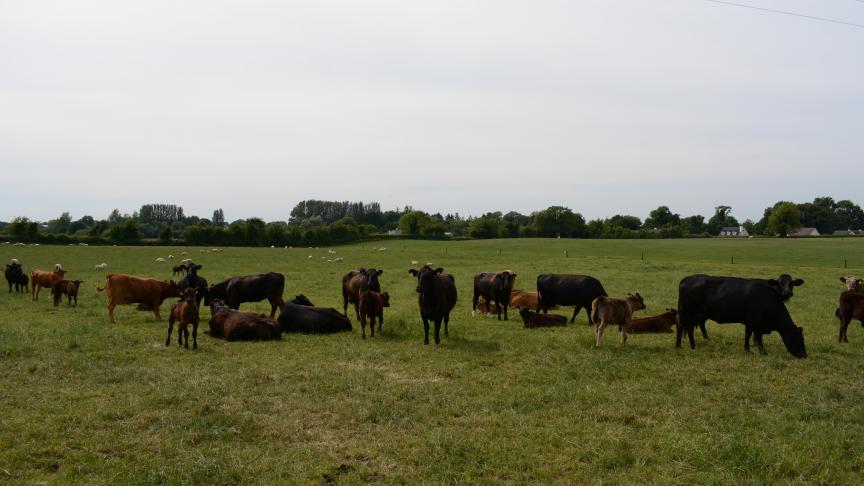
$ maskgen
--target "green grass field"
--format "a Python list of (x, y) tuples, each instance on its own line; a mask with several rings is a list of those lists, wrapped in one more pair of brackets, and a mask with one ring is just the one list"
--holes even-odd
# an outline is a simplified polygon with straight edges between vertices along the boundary
[[(345, 262), (326, 263), (327, 249), (226, 249), (220, 254), (187, 249), (212, 284), (230, 276), (268, 271), (286, 274), (286, 298), (302, 292), (318, 305), (341, 308), (340, 275), (357, 265), (385, 269), (380, 283), (392, 295), (381, 335), (361, 341), (359, 323), (352, 332), (329, 336), (285, 335), (281, 342), (229, 343), (203, 334), (210, 311), (203, 308), (198, 351), (164, 346), (167, 324), (128, 305), (117, 309), (118, 324), (108, 324), (105, 295), (93, 290), (105, 277), (93, 265), (107, 261), (110, 272), (170, 278), (170, 264), (154, 264), (154, 257), (180, 254), (183, 248), (65, 247), (0, 247), (0, 259), (19, 258), (27, 271), (63, 263), (70, 277), (84, 280), (78, 308), (53, 307), (47, 290), (36, 304), (23, 294), (0, 294), (0, 483), (67, 482), (132, 483), (486, 483), (740, 483), (787, 482), (841, 484), (861, 483), (864, 473), (864, 329), (853, 322), (846, 345), (837, 344), (835, 309), (843, 274), (864, 275), (864, 239), (742, 240), (703, 239), (650, 241), (534, 240), (444, 242), (398, 241), (333, 248)], [(710, 342), (697, 335), (697, 349), (674, 350), (674, 335), (633, 335), (623, 347), (611, 328), (597, 350), (584, 312), (568, 327), (524, 330), (515, 312), (508, 323), (470, 315), (473, 273), (506, 268), (518, 273), (516, 288), (533, 290), (538, 272), (579, 273), (597, 276), (613, 297), (639, 291), (649, 307), (640, 315), (653, 315), (676, 305), (678, 280), (694, 272), (768, 278), (786, 272), (806, 280), (788, 306), (795, 322), (804, 327), (808, 359), (789, 356), (776, 333), (765, 337), (768, 356), (743, 352), (743, 326), (709, 323)], [(433, 262), (455, 275), (460, 297), (443, 344), (424, 346), (413, 280), (407, 273), (412, 260)], [(242, 309), (270, 310), (265, 302)]]

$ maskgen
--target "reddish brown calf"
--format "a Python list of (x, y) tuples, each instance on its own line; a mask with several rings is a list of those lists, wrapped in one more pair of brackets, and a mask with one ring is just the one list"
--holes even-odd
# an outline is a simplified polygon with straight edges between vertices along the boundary
[(192, 288), (186, 288), (181, 295), (181, 300), (172, 306), (169, 318), (168, 331), (168, 335), (165, 342), (165, 347), (169, 346), (172, 331), (175, 322), (178, 322), (178, 345), (183, 346), (185, 336), (185, 348), (189, 350), (189, 345), (188, 341), (189, 337), (188, 325), (192, 323), (193, 329), (193, 349), (197, 349), (197, 330), (199, 323), (199, 315), (196, 297), (197, 295), (196, 289)]
[(74, 298), (75, 305), (77, 306), (77, 298), (80, 285), (83, 281), (79, 280), (61, 280), (52, 285), (51, 292), (53, 296), (53, 302), (55, 307), (59, 306), (59, 304), (64, 294), (67, 296), (70, 307)]
[(375, 320), (378, 319), (378, 330), (380, 333), (383, 322), (383, 307), (389, 307), (389, 294), (386, 292), (381, 293), (373, 291), (364, 291), (360, 293), (358, 305), (361, 323), (362, 336), (365, 340), (365, 330), (368, 316), (369, 320), (371, 337), (374, 337), (375, 331)]
[(531, 311), (524, 307), (520, 307), (519, 313), (523, 320), (523, 324), (524, 328), (546, 327), (561, 326), (566, 326), (567, 318), (566, 316), (551, 314), (539, 314)]
[(641, 318), (632, 318), (626, 328), (627, 333), (631, 334), (652, 333), (673, 333), (672, 327), (677, 325), (677, 310), (673, 309), (667, 309), (664, 313), (656, 316)]

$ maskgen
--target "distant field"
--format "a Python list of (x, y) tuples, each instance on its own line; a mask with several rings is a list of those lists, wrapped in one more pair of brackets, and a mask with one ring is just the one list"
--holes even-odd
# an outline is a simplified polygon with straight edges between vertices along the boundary
[[(198, 352), (164, 346), (167, 323), (125, 305), (116, 311), (119, 324), (108, 324), (104, 295), (94, 292), (106, 273), (94, 270), (95, 263), (108, 262), (110, 272), (171, 278), (170, 263), (154, 264), (156, 256), (181, 255), (182, 247), (0, 247), (0, 261), (16, 256), (28, 271), (62, 262), (70, 277), (84, 280), (78, 308), (53, 307), (47, 290), (35, 304), (23, 294), (0, 294), (0, 482), (199, 483), (415, 483), (419, 482), (514, 483), (534, 482), (691, 483), (791, 482), (841, 484), (861, 483), (864, 472), (864, 328), (850, 325), (849, 344), (837, 344), (835, 310), (842, 274), (864, 275), (864, 238), (803, 240), (758, 239), (638, 240), (507, 240), (451, 242), (396, 241), (320, 249), (227, 248), (221, 253), (200, 253), (198, 248), (186, 248), (212, 284), (233, 275), (272, 271), (286, 274), (286, 298), (302, 292), (318, 305), (341, 307), (340, 279), (344, 272), (359, 265), (384, 269), (381, 286), (392, 294), (381, 336), (363, 341), (357, 322), (353, 332), (330, 336), (285, 335), (281, 342), (227, 343), (199, 332)], [(765, 338), (768, 356), (742, 352), (744, 326), (709, 323), (710, 342), (697, 335), (697, 349), (674, 350), (674, 335), (634, 335), (622, 347), (614, 330), (607, 331), (602, 348), (596, 349), (584, 312), (567, 328), (524, 330), (516, 314), (507, 322), (470, 316), (473, 273), (506, 268), (518, 273), (516, 288), (533, 289), (538, 272), (581, 273), (598, 277), (612, 296), (638, 291), (646, 300), (648, 316), (677, 305), (677, 281), (692, 272), (765, 278), (787, 273), (805, 280), (788, 306), (795, 322), (804, 327), (808, 358), (800, 361), (787, 353), (776, 333)], [(455, 276), (460, 298), (442, 345), (424, 346), (413, 280), (407, 273), (412, 260), (433, 262)], [(268, 312), (267, 303), (242, 307)], [(204, 331), (210, 312), (202, 309)], [(327, 263), (336, 255), (345, 262)]]

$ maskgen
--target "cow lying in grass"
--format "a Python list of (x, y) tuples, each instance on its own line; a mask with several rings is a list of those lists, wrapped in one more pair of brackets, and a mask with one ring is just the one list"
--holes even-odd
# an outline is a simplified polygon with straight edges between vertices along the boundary
[(656, 316), (641, 318), (632, 318), (626, 328), (627, 334), (660, 333), (673, 333), (673, 326), (677, 325), (677, 310), (669, 308), (662, 314)]
[(77, 299), (80, 285), (83, 281), (79, 280), (62, 280), (57, 282), (56, 282), (52, 288), (51, 292), (53, 296), (53, 303), (56, 308), (62, 299), (63, 295), (66, 295), (68, 299), (68, 303), (71, 307), (73, 299), (77, 307)]
[(210, 304), (212, 317), (209, 322), (209, 332), (212, 337), (222, 337), (229, 341), (268, 340), (274, 340), (281, 339), (281, 331), (280, 326), (276, 321), (261, 314), (237, 311), (224, 306), (220, 300), (214, 299)]
[(362, 336), (365, 340), (365, 330), (368, 316), (369, 320), (371, 337), (374, 337), (375, 331), (375, 322), (377, 317), (378, 323), (378, 330), (380, 333), (383, 322), (383, 313), (384, 307), (389, 307), (389, 294), (386, 292), (369, 291), (361, 291), (358, 302), (361, 324)]
[[(535, 291), (513, 290), (510, 295), (509, 306), (512, 308), (517, 308), (525, 307), (529, 309), (538, 309), (539, 305), (539, 294)], [(548, 308), (558, 310), (560, 305), (553, 305)]]
[(175, 322), (178, 322), (178, 345), (183, 346), (185, 336), (185, 348), (189, 350), (189, 345), (188, 341), (189, 337), (188, 325), (192, 323), (193, 349), (197, 349), (197, 331), (200, 319), (196, 299), (196, 290), (192, 288), (187, 288), (181, 294), (181, 300), (172, 306), (168, 323), (168, 334), (165, 343), (165, 347), (169, 346), (172, 331)]
[(644, 301), (637, 292), (635, 295), (628, 294), (627, 299), (620, 299), (603, 296), (598, 297), (592, 301), (591, 312), (591, 320), (594, 324), (595, 329), (596, 341), (595, 346), (599, 348), (602, 338), (603, 332), (608, 325), (618, 325), (621, 333), (621, 340), (622, 344), (626, 343), (627, 337), (627, 328), (631, 321), (633, 312), (638, 310), (645, 309)]
[(519, 308), (519, 313), (522, 318), (524, 328), (548, 327), (559, 326), (566, 326), (567, 318), (566, 316), (551, 314), (540, 314), (531, 311), (524, 306)]

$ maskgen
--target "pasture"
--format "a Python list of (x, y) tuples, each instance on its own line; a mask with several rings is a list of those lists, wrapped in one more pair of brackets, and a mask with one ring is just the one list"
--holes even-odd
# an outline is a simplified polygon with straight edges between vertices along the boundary
[[(170, 301), (162, 305), (163, 322), (128, 305), (117, 308), (117, 324), (108, 323), (104, 294), (93, 290), (109, 272), (171, 278), (171, 264), (153, 262), (172, 253), (178, 265), (182, 247), (0, 247), (0, 260), (17, 257), (28, 271), (62, 263), (70, 278), (83, 280), (78, 307), (53, 306), (47, 289), (34, 304), (28, 295), (0, 292), (0, 482), (201, 483), (528, 483), (699, 483), (784, 482), (852, 484), (864, 476), (864, 329), (852, 322), (848, 344), (838, 344), (835, 309), (843, 275), (864, 275), (864, 238), (804, 240), (508, 240), (452, 242), (394, 241), (321, 249), (226, 248), (220, 253), (200, 253), (198, 248), (185, 248), (211, 284), (230, 276), (269, 271), (286, 274), (286, 300), (302, 292), (317, 305), (341, 308), (340, 276), (357, 265), (382, 269), (381, 286), (392, 295), (381, 334), (363, 341), (351, 308), (353, 332), (326, 336), (286, 334), (279, 342), (228, 343), (202, 334), (211, 313), (203, 307), (197, 352), (164, 345)], [(795, 322), (803, 327), (809, 358), (799, 360), (787, 353), (777, 333), (764, 337), (768, 356), (743, 352), (743, 325), (708, 323), (709, 342), (697, 335), (697, 349), (674, 350), (674, 334), (633, 336), (621, 347), (616, 329), (608, 330), (598, 350), (584, 311), (568, 327), (525, 330), (515, 310), (507, 322), (471, 316), (472, 274), (508, 268), (518, 274), (515, 288), (533, 290), (538, 272), (590, 274), (600, 279), (612, 297), (639, 291), (648, 307), (639, 316), (656, 315), (676, 305), (678, 280), (692, 273), (772, 278), (784, 272), (806, 281), (787, 305)], [(424, 346), (413, 279), (407, 273), (412, 261), (431, 262), (455, 276), (460, 297), (441, 345)], [(270, 312), (265, 302), (240, 308)], [(108, 262), (108, 271), (95, 271), (94, 264)]]

